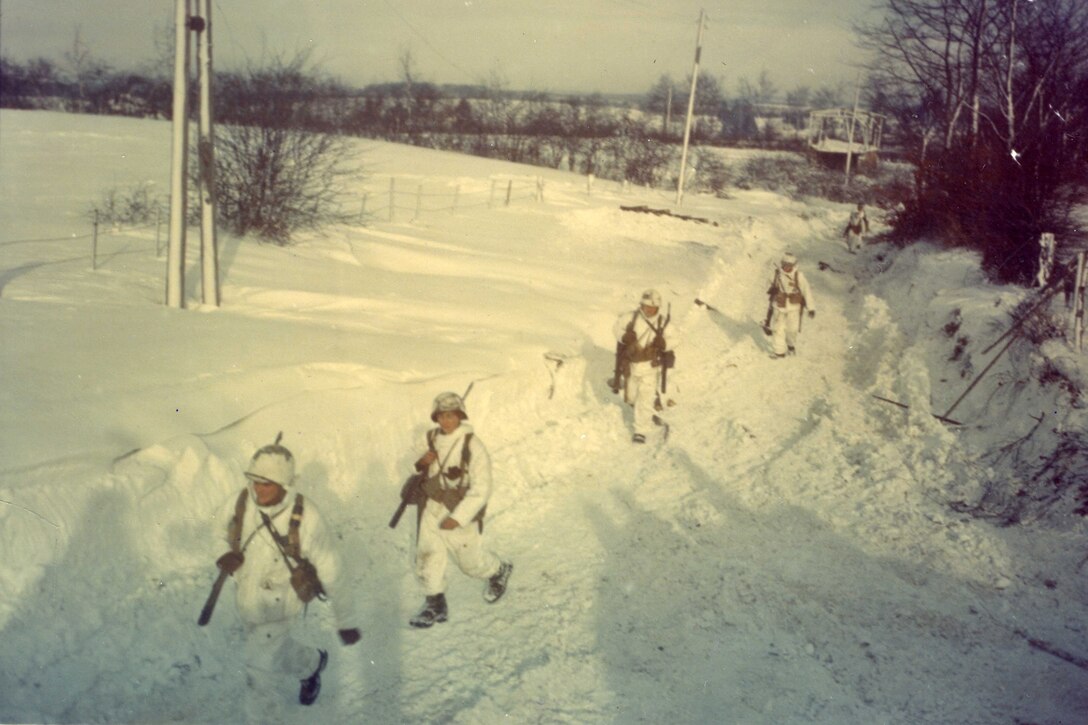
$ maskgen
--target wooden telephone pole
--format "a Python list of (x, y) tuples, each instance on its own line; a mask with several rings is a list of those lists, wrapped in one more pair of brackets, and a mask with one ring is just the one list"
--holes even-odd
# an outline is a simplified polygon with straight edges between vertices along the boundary
[(687, 156), (695, 102), (698, 72), (701, 53), (701, 44), (704, 25), (704, 10), (700, 9), (695, 55), (692, 74), (687, 114), (684, 132), (680, 168), (677, 187), (676, 204), (679, 208), (682, 202), (684, 179), (686, 171)]

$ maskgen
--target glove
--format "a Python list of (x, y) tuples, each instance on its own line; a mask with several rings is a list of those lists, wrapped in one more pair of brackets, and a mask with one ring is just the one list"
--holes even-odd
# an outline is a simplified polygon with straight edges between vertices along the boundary
[(814, 310), (809, 310), (808, 313), (809, 318), (814, 318), (816, 314), (816, 311)]
[(231, 576), (235, 571), (241, 567), (244, 562), (244, 555), (240, 552), (230, 551), (221, 556), (216, 563), (217, 567), (224, 571)]
[(361, 636), (359, 629), (355, 628), (343, 629), (338, 630), (338, 634), (342, 642), (346, 647), (354, 644), (360, 640)]
[(421, 472), (427, 469), (430, 465), (437, 457), (437, 453), (430, 450), (422, 456), (415, 464), (416, 470)]

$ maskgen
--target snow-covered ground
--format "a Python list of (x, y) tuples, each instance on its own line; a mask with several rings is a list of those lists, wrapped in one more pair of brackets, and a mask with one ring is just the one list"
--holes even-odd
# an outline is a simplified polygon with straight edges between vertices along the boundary
[[(3, 110), (0, 123), (0, 722), (236, 722), (242, 718), (241, 632), (228, 586), (209, 626), (195, 625), (223, 547), (213, 515), (240, 487), (248, 456), (280, 432), (300, 461), (301, 488), (336, 524), (363, 640), (351, 649), (335, 643), (327, 605), (311, 606), (302, 634), (333, 653), (321, 697), (311, 709), (286, 704), (297, 722), (616, 723), (1088, 723), (1088, 613), (1087, 528), (1077, 516), (1003, 528), (953, 510), (952, 501), (977, 502), (1006, 459), (982, 456), (1035, 430), (1037, 440), (1085, 423), (1083, 408), (1061, 387), (1032, 381), (1037, 353), (1018, 346), (953, 411), (959, 427), (938, 421), (991, 357), (980, 352), (1008, 326), (1008, 312), (1027, 292), (987, 285), (970, 253), (874, 246), (849, 256), (839, 236), (848, 205), (801, 204), (770, 193), (734, 191), (729, 201), (689, 195), (680, 211), (714, 225), (619, 210), (620, 205), (670, 206), (669, 195), (597, 182), (590, 197), (581, 177), (446, 153), (360, 140), (367, 173), (471, 184), (543, 174), (546, 200), (328, 230), (286, 248), (221, 237), (222, 308), (200, 306), (198, 232), (191, 230), (187, 310), (163, 307), (165, 255), (156, 255), (155, 229), (103, 230), (93, 271), (85, 210), (110, 188), (168, 184), (168, 123)], [(422, 599), (411, 574), (412, 526), (386, 527), (427, 425), (433, 395), (469, 386), (470, 419), (492, 453), (496, 483), (485, 536), (515, 567), (507, 596), (494, 606), (483, 603), (477, 582), (450, 575), (450, 622), (425, 631), (406, 626)], [(605, 385), (612, 366), (611, 324), (651, 285), (670, 303), (678, 363), (670, 378), (669, 438), (632, 446), (629, 412)], [(760, 328), (773, 262), (790, 248), (813, 283), (818, 316), (805, 320), (798, 357), (772, 362)], [(1054, 342), (1047, 354), (1083, 381), (1083, 360)]]

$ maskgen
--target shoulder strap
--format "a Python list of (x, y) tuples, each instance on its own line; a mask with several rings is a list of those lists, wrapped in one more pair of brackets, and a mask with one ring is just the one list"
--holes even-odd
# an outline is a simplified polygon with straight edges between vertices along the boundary
[(235, 512), (234, 516), (228, 526), (228, 539), (230, 547), (233, 552), (241, 552), (241, 539), (245, 509), (249, 492), (248, 488), (243, 488), (236, 501)]
[(301, 560), (300, 528), (304, 507), (304, 499), (302, 494), (296, 494), (294, 505), (290, 519), (288, 533), (288, 553), (297, 560)]
[(461, 466), (462, 471), (467, 471), (469, 465), (471, 461), (471, 451), (469, 447), (474, 433), (466, 433), (462, 447)]
[(635, 323), (641, 311), (640, 309), (636, 309), (634, 312), (630, 321), (626, 327), (626, 332), (633, 332)]

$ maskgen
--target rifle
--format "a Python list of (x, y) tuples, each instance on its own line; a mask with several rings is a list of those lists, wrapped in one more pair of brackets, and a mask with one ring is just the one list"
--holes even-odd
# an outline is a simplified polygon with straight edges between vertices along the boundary
[(395, 529), (398, 524), (400, 519), (409, 505), (419, 505), (424, 495), (421, 488), (422, 484), (425, 479), (425, 471), (420, 471), (409, 476), (403, 485), (401, 491), (401, 501), (389, 523), (389, 527)]
[(768, 336), (772, 335), (771, 324), (774, 306), (774, 296), (779, 287), (779, 279), (780, 269), (776, 267), (774, 279), (771, 286), (768, 290), (768, 306), (765, 320), (762, 326), (763, 332)]
[(210, 620), (225, 580), (229, 574), (225, 569), (220, 569), (218, 577), (214, 583), (210, 594), (199, 616), (198, 621), (198, 626), (205, 626)]
[(661, 368), (661, 393), (667, 393), (667, 370), (675, 365), (675, 355), (673, 351), (665, 349), (664, 331), (671, 320), (671, 302), (666, 317), (659, 328), (655, 329), (655, 338), (654, 343), (658, 350), (657, 363)]
[(610, 382), (610, 386), (613, 394), (618, 394), (620, 389), (620, 381), (623, 374), (624, 362), (624, 358), (626, 346), (622, 341), (618, 341), (616, 345), (614, 367), (614, 373)]

